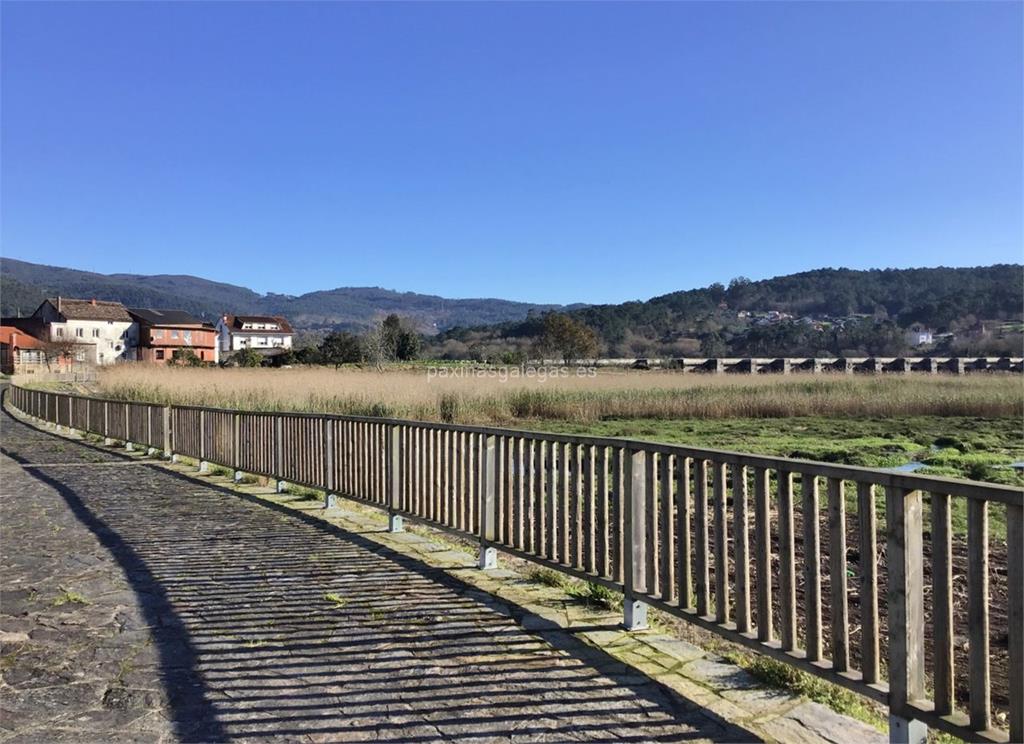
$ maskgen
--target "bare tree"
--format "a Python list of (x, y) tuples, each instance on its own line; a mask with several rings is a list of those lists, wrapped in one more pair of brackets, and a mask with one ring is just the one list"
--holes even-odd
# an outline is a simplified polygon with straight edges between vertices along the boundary
[(70, 339), (58, 338), (43, 342), (42, 353), (49, 372), (53, 363), (58, 363), (62, 360), (74, 361), (78, 352), (80, 351), (81, 345)]
[(377, 323), (366, 332), (363, 337), (363, 344), (365, 357), (379, 371), (383, 371), (385, 366), (394, 360), (395, 351), (391, 333), (383, 321)]

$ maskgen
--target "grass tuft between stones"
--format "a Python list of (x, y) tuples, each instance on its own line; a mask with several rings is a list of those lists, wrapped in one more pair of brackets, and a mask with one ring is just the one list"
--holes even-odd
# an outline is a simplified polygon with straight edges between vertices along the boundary
[(61, 589), (61, 594), (57, 595), (53, 601), (53, 606), (61, 606), (67, 604), (77, 604), (86, 605), (90, 604), (86, 597), (80, 593), (62, 587), (58, 587)]

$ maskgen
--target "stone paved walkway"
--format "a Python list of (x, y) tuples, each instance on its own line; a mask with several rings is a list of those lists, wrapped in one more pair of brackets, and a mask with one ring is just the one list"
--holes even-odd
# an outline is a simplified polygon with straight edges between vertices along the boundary
[(4, 741), (209, 741), (274, 738), (298, 741), (542, 741), (753, 740), (752, 733), (726, 723), (612, 658), (557, 650), (478, 598), (460, 579), (366, 540), (192, 481), (169, 471), (37, 431), (4, 415), (2, 423), (2, 550), (0, 730)]
[(381, 512), (344, 502), (345, 508), (324, 510), (316, 500), (259, 486), (234, 484), (213, 472), (199, 477), (189, 465), (168, 465), (42, 432), (0, 413), (0, 741), (199, 741), (280, 739), (290, 741), (752, 741), (869, 744), (886, 740), (877, 730), (807, 700), (767, 687), (712, 653), (656, 631), (628, 634), (617, 627), (618, 615), (506, 570), (478, 571), (473, 556), (432, 534), (385, 533)]

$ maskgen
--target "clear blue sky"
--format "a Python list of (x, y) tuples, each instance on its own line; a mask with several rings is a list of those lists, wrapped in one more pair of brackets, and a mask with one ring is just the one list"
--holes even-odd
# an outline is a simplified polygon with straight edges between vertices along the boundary
[(455, 297), (494, 296), (533, 301), (615, 301), (647, 297), (742, 275), (759, 278), (824, 266), (879, 267), (970, 265), (1022, 260), (1022, 4), (1017, 2), (617, 3), (3, 3), (2, 8), (2, 251), (5, 256), (105, 272), (189, 273), (281, 293), (367, 284)]

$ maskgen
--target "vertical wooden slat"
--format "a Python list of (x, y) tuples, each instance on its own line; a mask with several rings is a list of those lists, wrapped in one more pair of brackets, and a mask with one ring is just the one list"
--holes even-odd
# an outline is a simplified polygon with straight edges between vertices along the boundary
[(749, 504), (747, 482), (747, 467), (732, 465), (733, 485), (733, 508), (736, 594), (735, 607), (736, 630), (741, 633), (749, 632), (751, 627), (749, 527)]
[(482, 435), (472, 433), (467, 439), (468, 444), (467, 463), (468, 491), (467, 506), (468, 512), (467, 531), (472, 532), (476, 530), (478, 524), (477, 501), (476, 495), (479, 489), (480, 460)]
[(526, 459), (525, 459), (527, 470), (524, 475), (526, 510), (526, 528), (525, 532), (526, 544), (526, 551), (536, 554), (536, 536), (538, 524), (538, 518), (535, 507), (537, 444), (535, 440), (530, 439), (527, 445)]
[(582, 529), (581, 533), (582, 541), (582, 569), (589, 573), (596, 573), (596, 519), (594, 483), (595, 451), (593, 445), (584, 445), (582, 449), (582, 471), (581, 475), (582, 491)]
[(569, 500), (568, 518), (569, 528), (569, 564), (579, 568), (583, 568), (583, 510), (582, 506), (583, 488), (583, 453), (586, 445), (576, 444), (571, 447), (572, 457), (569, 463), (571, 480), (568, 496)]
[(500, 439), (501, 489), (501, 496), (504, 510), (502, 524), (502, 539), (505, 545), (512, 545), (513, 521), (514, 517), (513, 508), (513, 467), (512, 463), (514, 438), (510, 436), (505, 436)]
[(713, 473), (714, 523), (715, 598), (715, 618), (717, 623), (727, 623), (730, 619), (730, 603), (728, 573), (728, 532), (726, 495), (727, 467), (725, 463), (714, 462), (712, 467)]
[(922, 504), (920, 492), (894, 487), (886, 487), (889, 651), (889, 705), (891, 713), (906, 720), (914, 719), (913, 713), (907, 707), (907, 703), (923, 699), (925, 691), (924, 656), (924, 602), (922, 560)]
[(707, 483), (708, 479), (708, 461), (700, 459), (695, 462), (695, 482), (694, 499), (696, 526), (696, 542), (695, 551), (696, 573), (696, 603), (698, 616), (708, 617), (710, 610), (709, 540)]
[(445, 462), (443, 452), (443, 437), (444, 431), (437, 429), (433, 429), (431, 442), (433, 477), (432, 489), (433, 519), (444, 525), (445, 514), (444, 509), (444, 470)]
[(563, 480), (559, 492), (561, 501), (559, 516), (559, 536), (558, 540), (560, 557), (565, 564), (574, 566), (578, 565), (576, 559), (576, 536), (574, 528), (578, 511), (578, 501), (575, 497), (579, 487), (579, 480), (577, 468), (579, 446), (566, 443), (561, 450), (563, 460), (559, 468)]
[(674, 516), (673, 481), (673, 457), (663, 453), (659, 460), (659, 472), (660, 540), (660, 597), (666, 601), (672, 601), (676, 592), (675, 554), (676, 552), (676, 526)]
[(602, 445), (597, 448), (595, 462), (596, 479), (597, 541), (597, 574), (608, 579), (611, 575), (611, 558), (609, 534), (610, 524), (608, 481), (608, 448)]
[(830, 580), (832, 655), (833, 668), (837, 672), (844, 672), (849, 670), (849, 631), (847, 565), (846, 548), (846, 524), (844, 481), (838, 478), (828, 478), (828, 496), (830, 547)]
[(468, 501), (471, 495), (472, 487), (470, 476), (469, 454), (471, 434), (464, 432), (459, 433), (458, 465), (460, 474), (460, 482), (458, 496), (458, 517), (457, 524), (459, 529), (469, 530), (469, 518)]
[(969, 499), (968, 504), (968, 624), (969, 650), (969, 714), (971, 728), (978, 731), (988, 729), (991, 724), (990, 688), (989, 619), (989, 559), (987, 502), (976, 499)]
[(948, 495), (934, 492), (930, 494), (931, 506), (932, 605), (933, 643), (933, 683), (935, 712), (940, 715), (947, 715), (953, 712), (954, 702), (953, 608), (952, 597), (952, 540), (950, 499)]
[(419, 480), (417, 488), (417, 514), (429, 519), (429, 505), (430, 501), (429, 494), (431, 476), (429, 450), (429, 430), (421, 425), (418, 429), (417, 445), (418, 453), (418, 464)]
[(566, 562), (566, 551), (559, 549), (559, 538), (567, 535), (561, 516), (566, 507), (565, 491), (567, 490), (567, 454), (569, 445), (555, 442), (550, 442), (547, 448), (548, 453), (547, 464), (547, 494), (545, 504), (545, 520), (546, 538), (544, 556), (555, 561), (560, 558)]
[(878, 581), (877, 525), (874, 487), (871, 483), (858, 482), (858, 518), (860, 538), (860, 605), (862, 630), (861, 639), (861, 669), (864, 682), (872, 685), (880, 680)]
[(769, 499), (770, 493), (769, 472), (766, 468), (757, 467), (754, 473), (755, 550), (755, 555), (757, 598), (757, 621), (758, 639), (763, 642), (771, 641), (774, 637), (773, 618), (771, 555), (770, 508)]
[(658, 501), (657, 474), (660, 457), (657, 453), (648, 453), (644, 484), (645, 504), (644, 512), (645, 518), (645, 571), (646, 575), (645, 586), (648, 593), (656, 596), (659, 592), (660, 577), (659, 572), (659, 560), (660, 550), (658, 530), (658, 524), (659, 512), (657, 507)]
[(678, 456), (676, 463), (676, 512), (677, 524), (676, 528), (678, 559), (677, 590), (678, 603), (681, 608), (693, 608), (691, 552), (691, 521), (692, 509), (691, 486), (691, 458)]
[(524, 454), (524, 441), (522, 437), (516, 437), (514, 443), (514, 480), (515, 502), (515, 524), (513, 546), (521, 550), (525, 550), (524, 537), (524, 529), (526, 525), (525, 509), (524, 505), (525, 501), (524, 497), (526, 461)]
[(623, 557), (625, 541), (624, 534), (624, 525), (625, 521), (623, 513), (624, 501), (624, 463), (625, 451), (622, 447), (611, 448), (612, 462), (612, 491), (611, 506), (613, 511), (612, 524), (613, 542), (612, 540), (613, 556), (612, 567), (615, 581), (624, 582), (624, 561)]
[(458, 433), (449, 430), (446, 443), (447, 453), (448, 487), (447, 486), (448, 514), (446, 523), (450, 526), (455, 527), (458, 521), (458, 492), (460, 480), (460, 473), (457, 456)]
[(545, 441), (537, 441), (534, 451), (534, 487), (533, 494), (534, 512), (533, 516), (535, 537), (533, 548), (536, 555), (544, 555), (546, 535), (545, 536), (546, 523), (545, 498), (547, 483), (546, 461), (547, 457), (547, 449)]
[(806, 651), (809, 662), (822, 660), (823, 648), (820, 561), (821, 562), (818, 479), (813, 476), (801, 474), (801, 486), (803, 506), (804, 557), (806, 631)]
[(1006, 505), (1008, 563), (1007, 568), (1007, 580), (1009, 589), (1007, 615), (1008, 622), (1009, 672), (1008, 686), (1009, 700), (1009, 740), (1016, 742), (1024, 741), (1024, 507), (1017, 505)]

